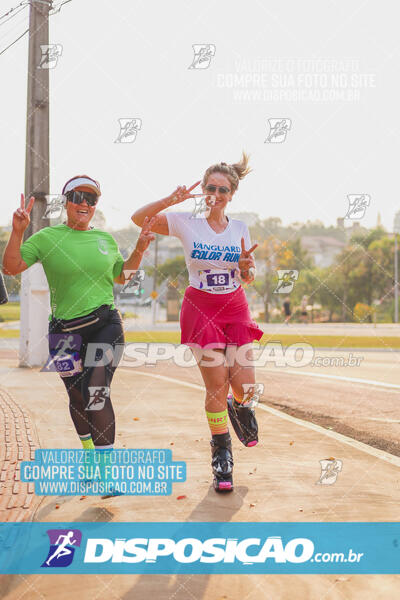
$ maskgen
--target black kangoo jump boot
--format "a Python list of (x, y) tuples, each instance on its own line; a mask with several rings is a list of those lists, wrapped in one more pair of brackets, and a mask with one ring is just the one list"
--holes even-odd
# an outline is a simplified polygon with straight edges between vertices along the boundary
[(242, 405), (235, 400), (233, 396), (229, 393), (227, 400), (228, 413), (231, 423), (238, 438), (247, 447), (255, 446), (258, 442), (258, 426), (255, 414), (254, 408), (250, 406)]
[(233, 471), (233, 460), (231, 440), (229, 432), (224, 434), (219, 434), (213, 435), (211, 440), (212, 462), (211, 462), (214, 478), (213, 484), (214, 488), (217, 492), (228, 492), (233, 490), (233, 481), (232, 477)]

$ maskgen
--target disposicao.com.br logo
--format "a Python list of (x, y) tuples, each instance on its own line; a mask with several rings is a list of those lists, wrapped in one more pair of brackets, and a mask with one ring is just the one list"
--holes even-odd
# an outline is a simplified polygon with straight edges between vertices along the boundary
[[(110, 563), (114, 565), (120, 563), (152, 563), (163, 562), (167, 559), (178, 565), (194, 563), (213, 564), (219, 563), (248, 565), (261, 564), (266, 562), (299, 564), (314, 560), (320, 563), (359, 562), (364, 553), (356, 553), (351, 548), (348, 552), (322, 553), (314, 553), (314, 542), (307, 538), (294, 538), (284, 543), (281, 536), (270, 536), (265, 539), (259, 538), (246, 538), (241, 540), (233, 538), (210, 538), (203, 540), (193, 537), (176, 540), (169, 538), (91, 538), (87, 540), (83, 559), (83, 563)], [(48, 532), (51, 543), (48, 555), (41, 567), (59, 567), (71, 565), (74, 553), (73, 545), (80, 546), (80, 530), (52, 530)]]
[[(110, 563), (114, 565), (124, 563), (168, 563), (178, 565), (194, 563), (203, 564), (225, 564), (252, 565), (273, 562), (277, 564), (291, 563), (298, 564), (310, 561), (319, 563), (360, 562), (363, 553), (358, 553), (350, 549), (347, 553), (341, 552), (315, 552), (314, 542), (308, 538), (293, 538), (284, 543), (281, 536), (270, 536), (266, 538), (249, 537), (244, 539), (219, 537), (203, 539), (188, 537), (177, 540), (170, 538), (87, 538), (82, 563), (89, 564)], [(82, 532), (76, 529), (56, 529), (47, 531), (50, 541), (50, 546), (47, 557), (41, 566), (46, 568), (51, 567), (67, 567), (73, 562), (75, 547), (81, 546)]]
[(97, 522), (29, 523), (0, 523), (0, 565), (3, 574), (36, 573), (117, 574), (136, 573), (141, 574), (204, 573), (249, 573), (345, 573), (376, 574), (399, 573), (400, 556), (397, 541), (400, 537), (400, 522), (369, 523), (313, 522), (301, 523), (231, 522)]
[[(294, 538), (284, 544), (280, 536), (271, 536), (263, 540), (259, 538), (236, 539), (232, 538), (211, 538), (203, 540), (196, 538), (184, 538), (177, 540), (169, 538), (89, 538), (86, 543), (84, 558), (84, 563), (154, 563), (169, 556), (175, 563), (185, 564), (197, 562), (204, 563), (231, 563), (238, 562), (247, 565), (258, 563), (263, 563), (270, 559), (278, 563), (303, 563), (311, 559), (314, 553), (314, 543), (308, 538)], [(57, 529), (47, 531), (50, 541), (50, 547), (47, 557), (41, 567), (67, 567), (72, 563), (75, 547), (80, 547), (82, 536), (80, 530), (70, 529)]]

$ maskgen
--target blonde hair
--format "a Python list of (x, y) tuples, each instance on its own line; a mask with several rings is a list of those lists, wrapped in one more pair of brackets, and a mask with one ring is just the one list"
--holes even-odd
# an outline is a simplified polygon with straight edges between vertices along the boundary
[(249, 157), (243, 150), (240, 162), (232, 164), (228, 164), (224, 162), (218, 163), (211, 166), (207, 169), (203, 177), (202, 184), (203, 188), (207, 185), (207, 181), (210, 175), (214, 173), (222, 173), (229, 179), (231, 186), (232, 193), (237, 190), (240, 180), (244, 178), (247, 174), (251, 172), (251, 169), (248, 164), (249, 160)]

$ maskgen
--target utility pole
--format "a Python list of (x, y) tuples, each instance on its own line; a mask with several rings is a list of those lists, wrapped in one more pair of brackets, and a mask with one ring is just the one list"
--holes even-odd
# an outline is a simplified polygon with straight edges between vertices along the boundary
[[(30, 7), (27, 97), (26, 159), (25, 168), (25, 198), (27, 203), (30, 196), (35, 195), (35, 202), (30, 216), (31, 222), (24, 235), (24, 240), (42, 228), (49, 225), (49, 219), (42, 219), (46, 208), (46, 196), (49, 192), (49, 69), (42, 65), (42, 46), (49, 46), (48, 16), (52, 0), (31, 0)], [(19, 366), (40, 366), (44, 364), (48, 355), (47, 338), (47, 326), (50, 309), (48, 285), (41, 264), (37, 263), (21, 274), (21, 314)]]
[(398, 323), (399, 319), (398, 302), (399, 304), (398, 283), (398, 244), (397, 235), (400, 231), (400, 210), (395, 215), (394, 220), (394, 224), (393, 228), (394, 232), (394, 322)]
[(394, 299), (394, 323), (398, 323), (399, 318), (398, 311), (398, 258), (397, 237), (397, 233), (395, 230), (394, 236), (395, 240), (394, 251), (394, 269), (395, 273), (394, 276), (395, 280)]

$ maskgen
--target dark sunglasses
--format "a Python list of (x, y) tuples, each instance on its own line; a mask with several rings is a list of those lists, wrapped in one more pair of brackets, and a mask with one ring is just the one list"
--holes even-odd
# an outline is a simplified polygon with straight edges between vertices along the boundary
[(98, 196), (94, 193), (84, 191), (80, 191), (72, 190), (65, 194), (67, 200), (73, 203), (78, 205), (82, 204), (85, 199), (87, 205), (92, 207), (95, 206), (98, 200)]
[(217, 191), (218, 188), (218, 192), (221, 194), (226, 194), (230, 192), (230, 189), (224, 186), (216, 187), (218, 186), (212, 185), (207, 185), (205, 188), (207, 192), (214, 193)]

